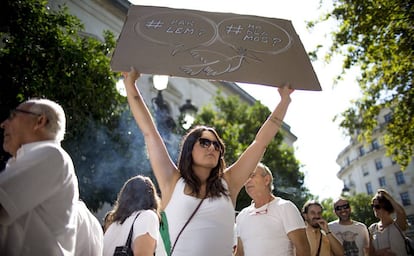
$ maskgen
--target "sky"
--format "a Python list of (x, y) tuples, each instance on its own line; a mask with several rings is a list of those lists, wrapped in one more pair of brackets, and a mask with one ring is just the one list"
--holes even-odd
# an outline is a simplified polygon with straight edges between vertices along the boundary
[[(312, 62), (313, 66), (323, 91), (303, 91), (297, 90), (291, 95), (292, 101), (289, 107), (288, 112), (284, 120), (291, 128), (291, 130), (298, 138), (294, 145), (295, 149), (295, 155), (302, 165), (301, 170), (305, 175), (305, 185), (312, 194), (319, 196), (320, 200), (327, 198), (334, 198), (340, 195), (343, 184), (336, 176), (340, 168), (336, 161), (337, 155), (348, 145), (348, 140), (344, 135), (337, 122), (333, 122), (333, 117), (349, 107), (352, 101), (360, 97), (359, 88), (355, 81), (356, 73), (349, 73), (344, 80), (334, 86), (333, 79), (340, 73), (342, 64), (339, 56), (331, 64), (326, 64), (322, 61)], [(291, 20), (293, 25), (307, 52), (313, 51), (317, 45), (321, 44), (328, 48), (331, 39), (326, 35), (336, 27), (333, 22), (322, 25), (311, 31), (306, 28), (306, 21), (315, 20), (323, 13), (318, 9), (320, 0), (256, 0), (251, 2), (242, 0), (211, 0), (207, 1), (181, 0), (130, 0), (134, 4), (179, 8), (216, 12), (222, 12), (251, 15)], [(250, 94), (271, 110), (275, 108), (280, 98), (276, 87), (239, 83), (240, 87)], [(329, 3), (323, 6), (328, 9), (330, 0), (323, 0)]]

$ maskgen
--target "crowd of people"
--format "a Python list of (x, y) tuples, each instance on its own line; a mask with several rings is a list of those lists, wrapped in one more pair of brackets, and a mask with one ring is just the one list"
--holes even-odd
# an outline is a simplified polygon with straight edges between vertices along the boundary
[[(173, 162), (136, 83), (140, 75), (134, 68), (123, 73), (128, 102), (133, 116), (144, 137), (151, 166), (160, 190), (159, 196), (152, 180), (140, 175), (132, 177), (124, 183), (113, 207), (105, 217), (103, 227), (79, 198), (78, 182), (71, 158), (60, 145), (64, 137), (66, 120), (64, 111), (60, 105), (48, 99), (31, 99), (20, 104), (0, 126), (4, 131), (3, 149), (12, 156), (0, 174), (0, 255), (172, 255), (176, 256), (289, 255), (403, 255), (408, 255), (405, 248), (403, 233), (407, 228), (407, 217), (403, 207), (385, 190), (379, 189), (372, 200), (372, 209), (379, 221), (369, 227), (351, 218), (352, 208), (347, 198), (338, 198), (334, 203), (333, 207), (338, 219), (329, 223), (322, 218), (323, 208), (319, 202), (313, 200), (305, 203), (301, 210), (292, 202), (273, 194), (274, 179), (271, 171), (261, 160), (267, 146), (280, 129), (290, 103), (293, 90), (287, 86), (279, 87), (280, 102), (264, 122), (251, 143), (235, 162), (227, 165), (224, 158), (225, 145), (215, 129), (207, 126), (195, 126), (183, 138), (177, 163)], [(243, 187), (253, 201), (235, 217), (235, 207), (238, 194)]]

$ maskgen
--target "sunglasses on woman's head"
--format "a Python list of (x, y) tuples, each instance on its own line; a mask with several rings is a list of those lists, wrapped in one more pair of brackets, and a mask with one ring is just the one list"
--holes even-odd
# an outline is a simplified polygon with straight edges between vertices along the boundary
[(205, 148), (209, 148), (213, 143), (214, 148), (216, 151), (220, 151), (221, 153), (221, 147), (218, 141), (212, 141), (206, 138), (199, 138), (198, 140), (201, 147)]

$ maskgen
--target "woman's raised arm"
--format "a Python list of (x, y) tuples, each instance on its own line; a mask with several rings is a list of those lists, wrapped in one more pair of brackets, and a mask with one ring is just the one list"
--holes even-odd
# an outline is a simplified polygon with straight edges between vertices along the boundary
[(385, 189), (378, 189), (377, 192), (378, 193), (385, 197), (391, 204), (393, 206), (395, 214), (395, 221), (401, 230), (405, 231), (408, 228), (407, 217), (404, 207), (399, 204)]
[(145, 103), (141, 94), (134, 82), (139, 78), (140, 74), (132, 67), (130, 72), (123, 72), (125, 89), (126, 89), (128, 102), (131, 110), (136, 122), (143, 133), (148, 152), (151, 165), (161, 191), (162, 197), (162, 210), (166, 206), (175, 184), (179, 177), (179, 173), (176, 166), (171, 159), (164, 143), (158, 131), (148, 108)]
[(294, 90), (286, 86), (285, 86), (278, 89), (281, 99), (279, 103), (271, 114), (261, 127), (256, 135), (255, 139), (241, 155), (237, 161), (226, 170), (224, 176), (228, 184), (233, 201), (235, 202), (237, 195), (244, 184), (247, 180), (250, 174), (256, 167), (260, 161), (268, 145), (277, 133), (281, 126), (291, 100), (290, 95)]

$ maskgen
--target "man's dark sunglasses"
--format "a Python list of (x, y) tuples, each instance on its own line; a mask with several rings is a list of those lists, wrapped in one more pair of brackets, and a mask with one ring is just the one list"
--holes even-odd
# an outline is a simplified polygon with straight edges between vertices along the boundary
[(200, 146), (202, 146), (204, 148), (208, 148), (213, 144), (215, 150), (221, 152), (221, 147), (218, 141), (212, 141), (208, 139), (204, 138), (200, 138), (198, 139)]
[(345, 209), (349, 209), (350, 207), (350, 205), (349, 204), (346, 204), (338, 206), (335, 207), (335, 211), (339, 211)]

